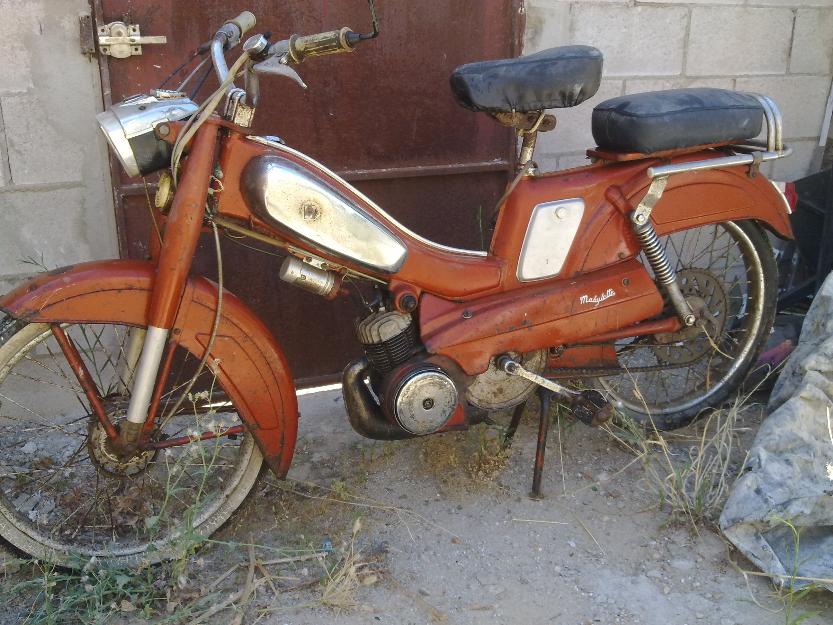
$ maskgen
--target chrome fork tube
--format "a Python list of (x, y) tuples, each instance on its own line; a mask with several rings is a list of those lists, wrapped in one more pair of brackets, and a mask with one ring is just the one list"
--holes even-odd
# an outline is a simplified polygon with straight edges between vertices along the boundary
[(143, 424), (148, 419), (148, 412), (159, 368), (169, 333), (166, 329), (150, 326), (147, 331), (138, 364), (133, 376), (132, 391), (126, 417), (128, 422), (137, 425)]

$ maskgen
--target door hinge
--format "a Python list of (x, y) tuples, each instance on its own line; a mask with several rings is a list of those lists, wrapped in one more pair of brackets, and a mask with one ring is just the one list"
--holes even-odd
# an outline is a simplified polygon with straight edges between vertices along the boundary
[(88, 14), (83, 14), (79, 16), (80, 28), (79, 34), (80, 38), (80, 45), (81, 53), (90, 57), (96, 53), (95, 46), (95, 42), (94, 27), (92, 15)]
[(164, 44), (168, 42), (166, 36), (141, 36), (139, 24), (128, 24), (117, 21), (98, 27), (98, 47), (101, 54), (111, 56), (115, 58), (124, 58), (142, 54), (142, 45), (153, 44)]

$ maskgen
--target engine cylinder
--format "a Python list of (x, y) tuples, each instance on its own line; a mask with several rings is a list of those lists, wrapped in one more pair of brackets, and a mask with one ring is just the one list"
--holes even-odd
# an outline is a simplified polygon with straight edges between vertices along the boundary
[(376, 370), (383, 374), (388, 373), (396, 366), (409, 358), (417, 341), (416, 330), (410, 315), (394, 311), (378, 311), (361, 320), (356, 327), (357, 338), (362, 345), (368, 359), (373, 365)]

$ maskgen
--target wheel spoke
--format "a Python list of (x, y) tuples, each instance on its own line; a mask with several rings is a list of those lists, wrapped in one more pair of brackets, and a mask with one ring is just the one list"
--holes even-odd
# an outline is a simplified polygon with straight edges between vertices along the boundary
[[(90, 411), (88, 396), (93, 392), (104, 414), (116, 427), (123, 418), (128, 402), (129, 367), (126, 345), (131, 328), (106, 324), (56, 325), (60, 332), (52, 331), (47, 324), (20, 327), (0, 341), (0, 525), (0, 535), (6, 536), (2, 521), (8, 521), (34, 542), (61, 545), (63, 550), (103, 554), (140, 552), (153, 541), (172, 541), (187, 518), (198, 522), (231, 511), (222, 504), (236, 488), (250, 488), (257, 473), (248, 468), (252, 462), (260, 463), (260, 454), (254, 455), (252, 439), (245, 433), (233, 439), (226, 437), (187, 442), (164, 450), (147, 450), (124, 456)], [(225, 394), (218, 386), (206, 402), (187, 402), (169, 424), (157, 424), (151, 435), (154, 441), (171, 440), (191, 431), (213, 431), (205, 426), (209, 418), (223, 429), (242, 426), (233, 405), (223, 410), (221, 417), (204, 405)], [(164, 398), (171, 405), (179, 400), (193, 372), (194, 362), (180, 346), (177, 371), (169, 377)], [(207, 368), (201, 375), (194, 391), (215, 387), (214, 375)], [(87, 368), (88, 390), (72, 374), (80, 361)], [(61, 349), (61, 333), (75, 348)], [(146, 524), (146, 518), (158, 516), (157, 523)], [(31, 541), (19, 547), (31, 551)], [(32, 552), (36, 556), (53, 552)]]

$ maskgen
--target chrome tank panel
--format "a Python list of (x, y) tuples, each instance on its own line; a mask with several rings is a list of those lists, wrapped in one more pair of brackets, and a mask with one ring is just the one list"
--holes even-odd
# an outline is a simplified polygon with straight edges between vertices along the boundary
[(392, 273), (400, 269), (407, 255), (407, 249), (403, 242), (359, 206), (327, 183), (292, 161), (277, 155), (267, 155), (254, 158), (245, 167), (241, 182), (243, 195), (252, 212), (269, 223), (290, 231), (314, 246), (340, 257), (352, 260), (372, 269)]

